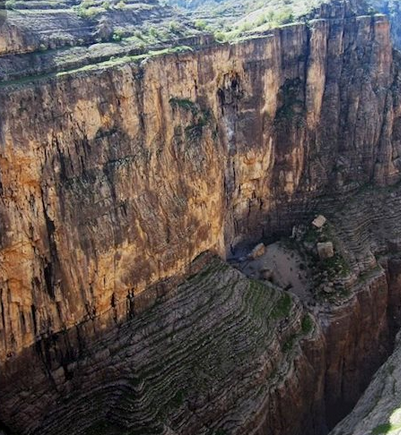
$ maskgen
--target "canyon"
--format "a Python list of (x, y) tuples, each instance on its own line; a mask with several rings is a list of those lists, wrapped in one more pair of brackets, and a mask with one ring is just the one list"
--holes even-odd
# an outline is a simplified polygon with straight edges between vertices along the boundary
[[(172, 43), (159, 43), (150, 50), (106, 41), (103, 46), (66, 48), (66, 39), (56, 37), (50, 47), (41, 48), (43, 35), (25, 36), (12, 11), (0, 29), (0, 352), (0, 433), (49, 435), (236, 434), (280, 435), (369, 434), (389, 417), (381, 411), (357, 433), (356, 425), (365, 418), (364, 397), (347, 419), (339, 423), (354, 407), (375, 373), (397, 346), (394, 354), (377, 374), (388, 373), (388, 365), (396, 366), (399, 350), (395, 338), (401, 322), (401, 189), (401, 56), (392, 45), (389, 19), (383, 14), (363, 12), (354, 1), (336, 1), (321, 5), (314, 19), (286, 25), (233, 43), (216, 41), (213, 36), (194, 31)], [(294, 267), (299, 277), (304, 273), (310, 285), (306, 291), (265, 278), (253, 267), (249, 253), (262, 240), (269, 250), (280, 239), (286, 269)], [(316, 245), (332, 242), (335, 255), (325, 260), (317, 256)], [(68, 42), (93, 37), (93, 33), (71, 33), (71, 19), (67, 20)], [(328, 220), (320, 229), (311, 222), (320, 214)], [(156, 19), (147, 12), (141, 19)], [(148, 2), (161, 14), (156, 2)], [(175, 13), (165, 5), (168, 17)]]

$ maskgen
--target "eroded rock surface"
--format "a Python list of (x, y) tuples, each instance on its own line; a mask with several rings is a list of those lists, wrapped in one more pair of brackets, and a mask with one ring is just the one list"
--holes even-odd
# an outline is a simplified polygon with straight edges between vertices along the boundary
[[(216, 257), (202, 256), (193, 265), (194, 274), (150, 310), (124, 325), (120, 330), (91, 341), (82, 329), (57, 335), (57, 341), (48, 342), (39, 353), (31, 352), (32, 358), (19, 367), (10, 362), (5, 367), (10, 376), (2, 376), (0, 382), (2, 401), (1, 416), (24, 433), (41, 434), (143, 434), (147, 433), (182, 434), (256, 433), (283, 434), (310, 432), (323, 415), (319, 401), (323, 387), (322, 355), (318, 329), (300, 303), (288, 294), (247, 278)], [(310, 391), (310, 399), (294, 403), (289, 391), (295, 396), (306, 390)], [(294, 428), (293, 419), (295, 415), (303, 416)], [(19, 376), (20, 370), (29, 370), (29, 377)], [(302, 376), (291, 376), (294, 370), (302, 372)]]
[[(324, 433), (349, 411), (391, 349), (392, 337), (400, 322), (400, 270), (395, 256), (399, 246), (397, 226), (401, 212), (399, 189), (401, 115), (399, 62), (391, 47), (388, 20), (382, 16), (354, 16), (347, 4), (337, 2), (334, 8), (324, 6), (325, 18), (277, 29), (270, 34), (236, 44), (208, 44), (191, 51), (98, 65), (93, 69), (67, 70), (61, 76), (36, 74), (28, 79), (0, 83), (0, 422), (25, 434), (120, 434), (147, 433), (220, 435), (227, 433), (290, 435)], [(335, 229), (336, 261), (316, 264), (323, 269), (314, 274), (307, 309), (297, 298), (266, 282), (252, 281), (217, 258), (197, 258), (207, 250), (232, 259), (272, 234), (289, 234), (295, 224), (310, 223), (317, 213), (324, 213)], [(366, 184), (378, 193), (362, 200), (354, 193)], [(319, 291), (328, 283), (334, 284), (329, 293)], [(312, 234), (313, 250), (321, 235)]]
[[(309, 211), (314, 198), (334, 190), (345, 191), (372, 180), (383, 185), (397, 180), (399, 106), (396, 63), (392, 60), (388, 21), (381, 16), (344, 18), (340, 9), (340, 18), (317, 20), (309, 28), (298, 24), (275, 31), (273, 35), (231, 46), (223, 44), (199, 51), (154, 58), (139, 66), (131, 64), (3, 88), (1, 92), (1, 258), (1, 358), (11, 357), (41, 337), (102, 316), (103, 329), (129, 318), (133, 304), (141, 305), (140, 293), (151, 284), (182, 271), (198, 255), (206, 249), (229, 255), (241, 241), (257, 240), (275, 231), (286, 231)], [(364, 47), (358, 56), (356, 47)]]

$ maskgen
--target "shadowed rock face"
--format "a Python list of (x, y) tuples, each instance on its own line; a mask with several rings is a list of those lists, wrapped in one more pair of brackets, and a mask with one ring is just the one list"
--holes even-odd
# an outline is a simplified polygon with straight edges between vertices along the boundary
[[(157, 304), (113, 330), (97, 333), (100, 319), (82, 323), (75, 328), (52, 335), (5, 363), (0, 378), (1, 403), (0, 414), (3, 421), (19, 433), (45, 434), (89, 434), (120, 435), (152, 433), (183, 434), (323, 434), (351, 409), (376, 369), (390, 351), (393, 322), (398, 319), (401, 294), (399, 284), (400, 271), (396, 257), (383, 257), (380, 265), (366, 265), (364, 274), (347, 277), (348, 295), (331, 303), (322, 301), (306, 308), (298, 298), (270, 284), (251, 280), (215, 256), (203, 254), (191, 264), (191, 269), (181, 282), (161, 285), (155, 290), (159, 295)], [(370, 234), (364, 245), (367, 250), (375, 248), (377, 234), (364, 225), (365, 216), (351, 211), (354, 225)], [(382, 198), (399, 216), (401, 212), (400, 196), (391, 199), (385, 194)], [(330, 217), (336, 224), (341, 225), (341, 217), (336, 212)], [(378, 202), (377, 214), (384, 214), (383, 206)], [(374, 229), (374, 213), (368, 219)], [(365, 201), (363, 196), (356, 201), (359, 205)], [(352, 255), (362, 254), (352, 248)]]
[[(0, 87), (0, 359), (2, 368), (0, 420), (24, 433), (61, 434), (61, 420), (72, 422), (75, 433), (99, 433), (98, 423), (108, 433), (145, 428), (152, 433), (202, 433), (227, 428), (228, 433), (292, 434), (324, 431), (323, 413), (323, 386), (330, 386), (329, 406), (343, 401), (347, 410), (391, 347), (387, 315), (388, 285), (383, 270), (368, 284), (355, 288), (355, 297), (333, 317), (349, 319), (339, 329), (324, 320), (326, 339), (333, 346), (325, 348), (319, 326), (303, 351), (292, 355), (285, 373), (271, 393), (265, 384), (287, 357), (278, 343), (294, 336), (298, 342), (302, 310), (283, 323), (280, 334), (268, 334), (278, 326), (264, 323), (274, 297), (259, 290), (263, 312), (240, 316), (251, 284), (247, 281), (237, 290), (238, 272), (219, 275), (201, 289), (177, 287), (177, 281), (166, 279), (186, 273), (191, 262), (207, 249), (227, 258), (244, 244), (289, 231), (293, 224), (310, 217), (317, 204), (332, 206), (334, 200), (364, 184), (387, 185), (399, 180), (400, 154), (400, 114), (398, 60), (392, 57), (388, 22), (383, 16), (353, 17), (344, 6), (307, 26), (293, 25), (276, 30), (271, 35), (232, 45), (209, 46), (197, 51), (158, 57), (142, 63), (79, 73)], [(222, 346), (227, 336), (233, 338), (217, 361), (208, 362), (201, 357), (202, 342), (186, 336), (198, 331), (213, 348), (213, 337), (198, 312), (194, 295), (212, 298), (216, 283), (237, 294), (212, 305), (210, 311), (220, 322)], [(204, 397), (201, 385), (187, 385), (197, 359), (212, 366), (209, 374), (202, 367), (195, 379), (206, 384)], [(190, 304), (190, 328), (174, 342), (174, 322), (185, 322), (186, 303)], [(248, 328), (233, 335), (223, 318), (237, 314)], [(247, 372), (237, 360), (242, 342), (245, 346)], [(290, 426), (292, 406), (305, 422)], [(364, 335), (361, 327), (378, 321), (374, 334)], [(136, 317), (159, 297), (163, 305)], [(344, 379), (355, 382), (356, 388), (344, 391)], [(175, 347), (169, 362), (165, 348), (171, 342)], [(180, 374), (180, 343), (186, 349)], [(304, 404), (301, 391), (313, 384)], [(366, 370), (359, 375), (354, 372), (362, 362)], [(213, 373), (214, 366), (224, 367), (223, 373)], [(86, 415), (97, 409), (95, 421)], [(31, 361), (35, 361), (33, 372), (27, 371)], [(155, 363), (165, 359), (165, 369)], [(171, 291), (172, 302), (163, 299)]]
[[(302, 328), (303, 306), (288, 295), (259, 283), (250, 281), (240, 273), (215, 257), (203, 256), (193, 266), (199, 272), (188, 279), (159, 304), (112, 334), (106, 334), (89, 345), (84, 334), (59, 334), (58, 338), (64, 346), (48, 342), (29, 365), (34, 376), (16, 381), (19, 389), (35, 393), (15, 396), (16, 386), (1, 379), (2, 398), (8, 403), (15, 402), (14, 410), (8, 409), (6, 418), (25, 433), (46, 433), (71, 434), (91, 433), (130, 434), (159, 433), (218, 433), (219, 429), (225, 433), (258, 433), (258, 424), (270, 427), (266, 433), (292, 433), (294, 429), (290, 422), (294, 413), (305, 414), (310, 405), (308, 401), (293, 402), (290, 396), (278, 404), (278, 398), (290, 389), (295, 396), (315, 385), (309, 396), (318, 403), (322, 390), (321, 343), (310, 336), (315, 326), (308, 330)], [(304, 374), (303, 378), (289, 380), (289, 384), (278, 389), (265, 387), (286, 377), (286, 372), (294, 369), (294, 355), (300, 340), (308, 337), (306, 347), (317, 354), (311, 356), (299, 354), (296, 359), (296, 365)], [(58, 369), (54, 351), (63, 346), (65, 350), (63, 366)], [(314, 420), (310, 418), (299, 422), (299, 430), (310, 430)], [(19, 407), (27, 411), (21, 415)]]
[(397, 435), (400, 431), (401, 426), (400, 415), (400, 387), (399, 383), (400, 377), (400, 345), (398, 337), (394, 353), (375, 375), (371, 383), (366, 391), (359, 401), (354, 410), (340, 423), (335, 428), (330, 434), (335, 435), (348, 434), (352, 435), (381, 434)]

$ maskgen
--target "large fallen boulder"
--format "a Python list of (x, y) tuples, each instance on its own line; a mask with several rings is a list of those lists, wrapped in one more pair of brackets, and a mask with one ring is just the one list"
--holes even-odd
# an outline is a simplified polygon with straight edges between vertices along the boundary
[(320, 242), (322, 243), (317, 243), (317, 249), (320, 260), (331, 258), (334, 256), (334, 250), (333, 243), (331, 242)]
[(248, 257), (250, 259), (256, 259), (260, 257), (265, 254), (266, 249), (265, 245), (262, 243), (260, 243), (253, 248)]
[(320, 229), (324, 226), (327, 220), (323, 215), (318, 215), (312, 222), (312, 224), (315, 228)]

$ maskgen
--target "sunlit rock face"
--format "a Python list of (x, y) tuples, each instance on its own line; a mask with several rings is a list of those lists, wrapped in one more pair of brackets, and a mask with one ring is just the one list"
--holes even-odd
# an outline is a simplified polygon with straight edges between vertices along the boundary
[[(325, 9), (325, 19), (278, 28), (270, 35), (231, 45), (213, 45), (189, 52), (156, 57), (138, 65), (132, 63), (92, 72), (83, 71), (57, 78), (43, 77), (34, 83), (0, 87), (0, 357), (6, 401), (0, 419), (17, 424), (22, 431), (44, 433), (40, 424), (56, 399), (61, 400), (59, 385), (68, 389), (75, 363), (99, 340), (140, 313), (177, 286), (165, 280), (187, 273), (190, 263), (208, 249), (223, 258), (233, 256), (242, 246), (273, 234), (288, 233), (293, 225), (311, 214), (316, 200), (345, 194), (366, 183), (384, 186), (398, 182), (400, 162), (400, 113), (398, 63), (393, 59), (388, 20), (382, 16), (352, 16), (346, 5)], [(35, 347), (42, 371), (32, 382), (42, 385), (41, 407), (14, 395), (12, 380), (17, 379)], [(240, 427), (245, 432), (256, 423), (268, 428), (268, 418), (246, 420), (255, 407), (248, 408)], [(110, 377), (117, 383), (123, 378), (109, 375), (114, 370), (107, 363), (92, 380)], [(384, 318), (386, 303), (384, 298), (367, 318)], [(324, 363), (319, 362), (309, 377), (320, 385)], [(370, 291), (375, 295), (383, 287), (385, 278), (382, 272)], [(373, 343), (387, 336), (387, 326), (383, 320)], [(94, 358), (107, 361), (107, 350), (103, 355), (95, 345)], [(44, 425), (49, 434), (56, 429), (50, 416)], [(91, 365), (85, 360), (82, 373), (90, 373)], [(57, 393), (45, 396), (51, 382)], [(300, 363), (307, 373), (310, 364), (304, 359)], [(231, 384), (223, 376), (221, 389)], [(278, 422), (272, 434), (282, 433)], [(13, 407), (13, 400), (20, 400), (21, 408)], [(191, 433), (172, 425), (177, 433)], [(202, 320), (193, 317), (193, 329)], [(311, 402), (322, 400), (311, 393)], [(336, 373), (338, 361), (329, 369)], [(272, 396), (285, 396), (284, 390)], [(150, 320), (147, 328), (157, 327)], [(83, 430), (91, 425), (86, 419)]]

